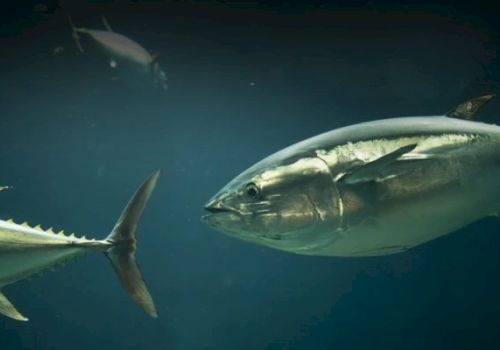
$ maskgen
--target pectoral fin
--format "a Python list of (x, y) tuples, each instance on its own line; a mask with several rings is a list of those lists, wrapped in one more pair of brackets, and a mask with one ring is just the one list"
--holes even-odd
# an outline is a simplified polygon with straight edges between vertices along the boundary
[(342, 176), (338, 181), (348, 184), (353, 184), (363, 182), (375, 181), (380, 179), (382, 173), (388, 173), (383, 171), (386, 167), (398, 160), (398, 158), (405, 154), (410, 152), (416, 148), (417, 144), (410, 144), (397, 149), (396, 150), (381, 157), (373, 161), (360, 166), (360, 167), (354, 169)]
[(0, 293), (0, 313), (6, 316), (19, 321), (28, 321), (28, 318), (25, 317), (20, 313), (17, 310), (12, 304), (5, 296), (1, 291)]
[(454, 109), (445, 114), (446, 116), (456, 118), (469, 120), (472, 119), (482, 106), (492, 99), (496, 95), (487, 95), (471, 99), (459, 105)]

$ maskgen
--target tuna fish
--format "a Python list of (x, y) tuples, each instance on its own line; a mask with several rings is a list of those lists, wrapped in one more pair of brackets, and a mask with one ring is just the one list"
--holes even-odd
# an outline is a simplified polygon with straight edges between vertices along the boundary
[(210, 227), (234, 237), (266, 246), (299, 254), (329, 256), (374, 256), (398, 253), (445, 235), (484, 217), (500, 213), (500, 127), (468, 120), (493, 96), (488, 95), (465, 102), (445, 115), (384, 119), (347, 126), (311, 138), (279, 151), (254, 165), (227, 184), (204, 207), (210, 213), (202, 218)]
[(146, 286), (135, 261), (136, 239), (136, 228), (140, 217), (159, 176), (159, 172), (155, 172), (142, 184), (129, 202), (109, 235), (103, 240), (88, 239), (84, 236), (79, 238), (73, 234), (65, 235), (63, 230), (55, 234), (52, 228), (44, 230), (39, 226), (30, 227), (27, 223), (17, 224), (11, 220), (5, 221), (0, 219), (0, 313), (15, 320), (24, 321), (29, 320), (18, 311), (2, 292), (3, 288), (11, 284), (41, 272), (85, 254), (93, 252), (102, 252), (107, 256), (119, 278), (123, 287), (130, 298), (134, 301), (151, 317), (157, 317), (157, 312), (152, 298)]
[(98, 30), (75, 27), (70, 17), (69, 17), (72, 33), (80, 53), (84, 51), (80, 41), (80, 34), (84, 34), (90, 37), (101, 47), (102, 47), (109, 57), (110, 61), (109, 63), (111, 68), (122, 69), (122, 73), (135, 76), (137, 78), (145, 78), (159, 85), (165, 90), (167, 90), (167, 79), (165, 74), (157, 61), (158, 55), (152, 55), (138, 43), (131, 39), (121, 34), (114, 32), (111, 28), (105, 17), (101, 17), (106, 30)]

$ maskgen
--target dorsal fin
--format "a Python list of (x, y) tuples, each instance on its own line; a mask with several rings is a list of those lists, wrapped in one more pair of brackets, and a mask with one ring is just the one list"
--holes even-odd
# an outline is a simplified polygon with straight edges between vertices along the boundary
[(104, 25), (107, 30), (111, 32), (113, 31), (108, 22), (105, 16), (102, 16), (102, 20)]
[(486, 95), (468, 100), (458, 106), (452, 110), (446, 113), (446, 116), (460, 119), (464, 119), (468, 120), (472, 119), (482, 106), (492, 99), (496, 95), (490, 94), (491, 95)]

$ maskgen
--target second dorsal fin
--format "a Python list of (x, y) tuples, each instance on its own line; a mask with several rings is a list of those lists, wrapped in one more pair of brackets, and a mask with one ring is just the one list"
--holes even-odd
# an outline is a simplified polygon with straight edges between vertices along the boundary
[(484, 105), (496, 95), (490, 94), (491, 95), (486, 95), (468, 100), (458, 106), (452, 110), (446, 113), (446, 116), (461, 119), (471, 120), (483, 105)]

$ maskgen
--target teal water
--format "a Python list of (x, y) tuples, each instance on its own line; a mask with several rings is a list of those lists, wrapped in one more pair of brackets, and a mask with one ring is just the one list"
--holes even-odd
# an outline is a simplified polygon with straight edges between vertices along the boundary
[[(236, 4), (224, 2), (180, 3), (57, 3), (55, 8), (30, 3), (24, 7), (14, 5), (2, 14), (0, 46), (0, 185), (12, 185), (14, 189), (0, 193), (0, 216), (97, 238), (106, 237), (133, 191), (156, 168), (163, 172), (139, 226), (138, 260), (161, 317), (150, 320), (126, 297), (105, 257), (91, 254), (45, 275), (7, 287), (2, 291), (31, 321), (21, 324), (0, 316), (0, 350), (119, 349), (498, 349), (500, 345), (500, 224), (496, 218), (486, 218), (452, 234), (402, 254), (375, 258), (351, 259), (298, 256), (253, 245), (221, 235), (199, 222), (206, 200), (241, 171), (271, 153), (300, 140), (337, 127), (384, 117), (439, 114), (471, 97), (498, 92), (500, 79), (498, 11), (486, 5), (416, 4), (394, 6), (360, 1), (350, 7), (290, 2)], [(169, 90), (165, 92), (141, 82), (124, 81), (109, 66), (107, 58), (88, 39), (82, 42), (87, 52), (78, 55), (65, 14), (70, 13), (79, 26), (101, 29), (100, 15), (105, 14), (114, 30), (131, 37), (159, 56), (159, 61), (168, 76)], [(480, 111), (478, 120), (500, 124), (500, 103), (497, 98)]]

